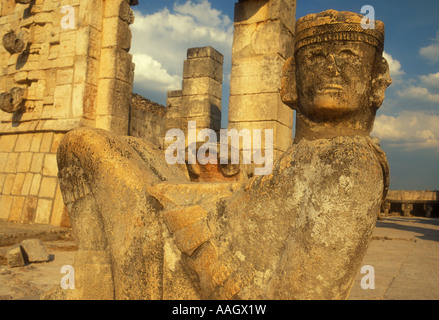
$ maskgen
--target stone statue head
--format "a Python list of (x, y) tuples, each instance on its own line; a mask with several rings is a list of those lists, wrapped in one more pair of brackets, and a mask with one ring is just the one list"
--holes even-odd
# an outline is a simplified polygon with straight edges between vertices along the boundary
[(305, 137), (309, 139), (322, 138), (328, 138), (341, 135), (369, 135), (372, 129), (376, 111), (381, 105), (384, 99), (384, 92), (391, 83), (388, 64), (382, 55), (384, 43), (384, 23), (375, 20), (375, 29), (363, 29), (361, 22), (363, 16), (355, 13), (328, 10), (318, 14), (311, 14), (299, 19), (296, 25), (296, 32), (294, 56), (286, 61), (283, 71), (281, 95), (283, 102), (297, 111), (296, 140)]

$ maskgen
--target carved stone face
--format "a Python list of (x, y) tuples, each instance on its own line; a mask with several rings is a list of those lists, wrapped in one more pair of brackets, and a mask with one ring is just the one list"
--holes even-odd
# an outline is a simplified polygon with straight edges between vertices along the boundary
[(368, 43), (348, 41), (334, 41), (323, 43), (311, 44), (300, 49), (296, 54), (296, 70), (297, 90), (300, 112), (309, 119), (331, 119), (347, 117), (358, 112), (362, 112), (371, 106), (370, 100), (372, 87), (372, 77), (377, 49)]

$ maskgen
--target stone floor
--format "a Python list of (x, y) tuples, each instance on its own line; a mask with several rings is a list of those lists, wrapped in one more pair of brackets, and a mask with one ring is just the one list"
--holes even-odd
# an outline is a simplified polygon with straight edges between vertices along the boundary
[[(372, 273), (369, 268), (364, 274), (359, 273), (350, 295), (350, 300), (396, 300), (439, 299), (439, 219), (432, 219), (413, 217), (386, 217), (378, 222), (374, 232), (374, 236), (363, 262), (363, 266), (372, 266), (375, 278), (373, 282), (371, 278)], [(0, 222), (0, 300), (19, 299), (38, 299), (40, 294), (58, 285), (64, 275), (60, 273), (62, 265), (72, 265), (77, 246), (72, 238), (70, 230), (56, 228), (45, 226), (25, 226)], [(53, 259), (47, 263), (30, 264), (20, 268), (8, 268), (6, 257), (7, 252), (13, 243), (17, 243), (26, 238), (36, 238), (43, 239)], [(374, 285), (376, 289), (363, 289), (360, 282), (364, 276), (368, 279), (367, 284)]]
[(414, 217), (387, 217), (377, 223), (373, 238), (363, 261), (363, 265), (369, 265), (374, 268), (375, 280), (375, 289), (362, 289), (361, 284), (361, 278), (370, 276), (366, 269), (364, 274), (359, 273), (350, 295), (351, 300), (439, 300), (439, 219), (433, 219)]

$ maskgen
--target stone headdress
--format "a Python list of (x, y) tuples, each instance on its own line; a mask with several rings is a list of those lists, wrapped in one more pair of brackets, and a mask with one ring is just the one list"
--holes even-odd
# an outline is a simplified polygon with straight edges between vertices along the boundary
[(333, 41), (359, 41), (368, 43), (376, 47), (379, 53), (383, 53), (384, 41), (384, 22), (374, 20), (375, 25), (374, 29), (365, 29), (361, 24), (363, 16), (359, 14), (345, 11), (340, 12), (331, 9), (320, 13), (307, 15), (299, 19), (296, 24), (295, 53), (301, 48), (307, 45), (318, 43)]

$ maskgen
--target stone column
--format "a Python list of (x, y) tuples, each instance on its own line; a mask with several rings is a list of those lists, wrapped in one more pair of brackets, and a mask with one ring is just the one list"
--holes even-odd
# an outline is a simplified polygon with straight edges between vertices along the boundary
[(386, 201), (386, 202), (383, 203), (383, 207), (384, 215), (387, 216), (389, 215), (389, 212), (391, 207), (391, 203)]
[[(223, 55), (211, 47), (203, 47), (201, 48), (192, 48), (187, 50), (187, 60), (184, 61), (182, 90), (169, 91), (167, 95), (167, 112), (165, 120), (165, 125), (164, 136), (171, 129), (179, 129), (183, 131), (186, 139), (185, 143), (186, 147), (196, 141), (198, 132), (203, 129), (213, 129), (217, 134), (217, 140), (221, 126), (222, 90), (223, 68)], [(174, 141), (167, 141), (164, 139), (163, 146), (165, 151)], [(196, 131), (188, 129), (189, 122), (196, 123)], [(183, 165), (179, 167), (187, 174), (186, 166)]]
[(129, 26), (134, 22), (134, 17), (128, 0), (117, 0), (115, 1), (106, 1), (103, 13), (100, 57), (100, 68), (98, 74), (93, 75), (98, 78), (96, 114), (96, 127), (105, 129), (121, 135), (128, 135), (129, 112), (133, 83), (133, 73), (132, 56), (129, 52), (131, 45), (132, 34)]
[(180, 112), (182, 116), (182, 130), (187, 131), (188, 121), (196, 121), (197, 125), (197, 131), (205, 128), (209, 128), (219, 132), (221, 127), (222, 89), (223, 67), (223, 55), (211, 47), (204, 47), (202, 48), (192, 48), (187, 51), (187, 59), (184, 63), (183, 76), (182, 103)]
[(274, 139), (274, 157), (278, 156), (285, 151), (292, 144), (293, 110), (282, 103), (279, 93), (281, 85), (281, 73), (284, 63), (293, 53), (293, 42), (295, 23), (295, 16), (296, 0), (240, 0), (235, 6), (234, 37), (232, 53), (232, 64), (229, 105), (229, 129), (263, 129), (273, 129)]
[(403, 203), (402, 206), (403, 216), (408, 217), (412, 215), (410, 214), (413, 209), (413, 204), (407, 203)]
[[(223, 55), (211, 47), (205, 47), (201, 48), (192, 48), (187, 50), (187, 60), (184, 61), (183, 78), (183, 85), (182, 90), (169, 91), (167, 95), (167, 113), (165, 123), (165, 134), (170, 129), (174, 128), (183, 130), (187, 138), (189, 121), (196, 121), (197, 131), (207, 128), (212, 129), (219, 133), (221, 127), (222, 89), (223, 67)], [(165, 142), (165, 149), (171, 142)]]
[(427, 218), (430, 218), (432, 213), (433, 209), (432, 205), (428, 204), (424, 204), (424, 208), (426, 215)]

